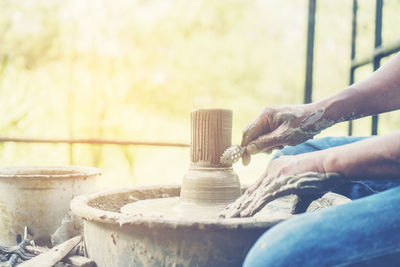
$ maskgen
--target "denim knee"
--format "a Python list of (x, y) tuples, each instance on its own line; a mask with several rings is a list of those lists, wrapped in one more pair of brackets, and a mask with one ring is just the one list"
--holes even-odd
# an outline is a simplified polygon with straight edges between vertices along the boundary
[(316, 212), (299, 215), (275, 226), (262, 235), (257, 241), (246, 257), (244, 265), (253, 267), (262, 266), (374, 266), (380, 263), (384, 266), (398, 266), (398, 258), (400, 258), (400, 218), (398, 214), (398, 208), (400, 204), (400, 187), (395, 187), (387, 191), (357, 200), (350, 203)]
[[(305, 242), (297, 235), (305, 230), (305, 225), (295, 218), (281, 223), (269, 230), (260, 237), (248, 254), (243, 265), (244, 267), (275, 266), (303, 266), (301, 260), (304, 254), (309, 254), (313, 248), (310, 243)], [(301, 247), (297, 245), (301, 243)]]

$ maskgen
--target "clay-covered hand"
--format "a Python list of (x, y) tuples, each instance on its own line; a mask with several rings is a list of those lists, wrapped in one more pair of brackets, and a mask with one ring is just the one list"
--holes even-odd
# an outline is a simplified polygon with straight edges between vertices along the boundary
[(250, 155), (262, 152), (270, 152), (274, 149), (281, 148), (286, 145), (296, 145), (312, 138), (322, 130), (332, 125), (323, 119), (324, 109), (313, 110), (311, 105), (294, 105), (292, 106), (283, 106), (267, 107), (244, 129), (242, 139), (241, 147), (245, 147), (245, 152), (242, 156), (243, 165), (247, 165), (250, 161)]
[[(345, 182), (346, 180), (343, 176), (337, 173), (325, 173), (323, 167), (315, 157), (320, 157), (319, 153), (309, 153), (296, 156), (284, 156), (272, 161), (267, 170), (259, 179), (256, 183), (249, 187), (243, 195), (239, 197), (236, 201), (228, 205), (222, 212), (220, 217), (230, 218), (235, 217), (248, 217), (253, 215), (262, 209), (268, 203), (276, 199), (290, 194), (307, 195), (320, 195)], [(312, 160), (313, 156), (316, 160)]]

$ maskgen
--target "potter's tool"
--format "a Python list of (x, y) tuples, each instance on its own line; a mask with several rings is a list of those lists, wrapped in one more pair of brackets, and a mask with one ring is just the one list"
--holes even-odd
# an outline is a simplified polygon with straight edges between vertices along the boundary
[(238, 145), (233, 145), (225, 150), (220, 159), (221, 163), (226, 164), (232, 164), (236, 162), (241, 158), (242, 158), (244, 166), (248, 164), (250, 160), (250, 155), (247, 151), (245, 147), (242, 147)]

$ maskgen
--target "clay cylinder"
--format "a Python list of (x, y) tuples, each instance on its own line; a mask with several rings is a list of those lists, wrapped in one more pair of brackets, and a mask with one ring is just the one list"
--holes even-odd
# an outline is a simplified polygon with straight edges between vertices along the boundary
[(181, 201), (204, 205), (219, 206), (224, 206), (232, 202), (240, 196), (241, 190), (239, 178), (230, 165), (222, 164), (220, 158), (224, 151), (231, 145), (232, 123), (232, 111), (223, 109), (200, 109), (194, 110), (191, 114), (191, 145), (190, 149), (191, 163), (189, 170), (185, 174), (182, 184), (180, 197)]
[(195, 166), (208, 167), (213, 167), (230, 166), (228, 165), (224, 165), (220, 163), (220, 158), (225, 149), (231, 146), (232, 120), (232, 111), (224, 109), (199, 109), (191, 112), (191, 145), (190, 149), (191, 159), (191, 164)]

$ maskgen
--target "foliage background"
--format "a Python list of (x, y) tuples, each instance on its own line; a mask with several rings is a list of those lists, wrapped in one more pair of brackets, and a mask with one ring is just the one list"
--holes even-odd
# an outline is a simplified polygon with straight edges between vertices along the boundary
[[(130, 0), (91, 0), (87, 1), (71, 0), (2, 0), (0, 6), (0, 136), (51, 138), (98, 138), (124, 140), (164, 141), (189, 143), (189, 112), (195, 108), (219, 107), (232, 109), (234, 113), (233, 143), (240, 143), (241, 129), (266, 106), (301, 103), (303, 99), (307, 10), (307, 1), (237, 0)], [(0, 143), (0, 165), (93, 165), (103, 169), (104, 173), (99, 182), (99, 188), (127, 186), (141, 184), (160, 184), (179, 183), (189, 164), (189, 151), (185, 148), (135, 147), (73, 145), (22, 144)], [(351, 0), (318, 0), (317, 4), (314, 79), (314, 101), (323, 98), (347, 86), (350, 61)], [(357, 55), (367, 56), (373, 48), (375, 0), (360, 1), (357, 47)], [(400, 0), (386, 0), (384, 10), (383, 43), (387, 44), (400, 39)], [(252, 183), (268, 164), (268, 156), (256, 155), (249, 167), (234, 165), (243, 183)], [(381, 117), (379, 132), (384, 133), (398, 128), (400, 117), (396, 112)], [(355, 135), (369, 135), (370, 118), (355, 122)], [(347, 124), (343, 123), (325, 131), (322, 135), (347, 135)], [(361, 79), (371, 72), (372, 66), (367, 66), (356, 72), (356, 78)]]

